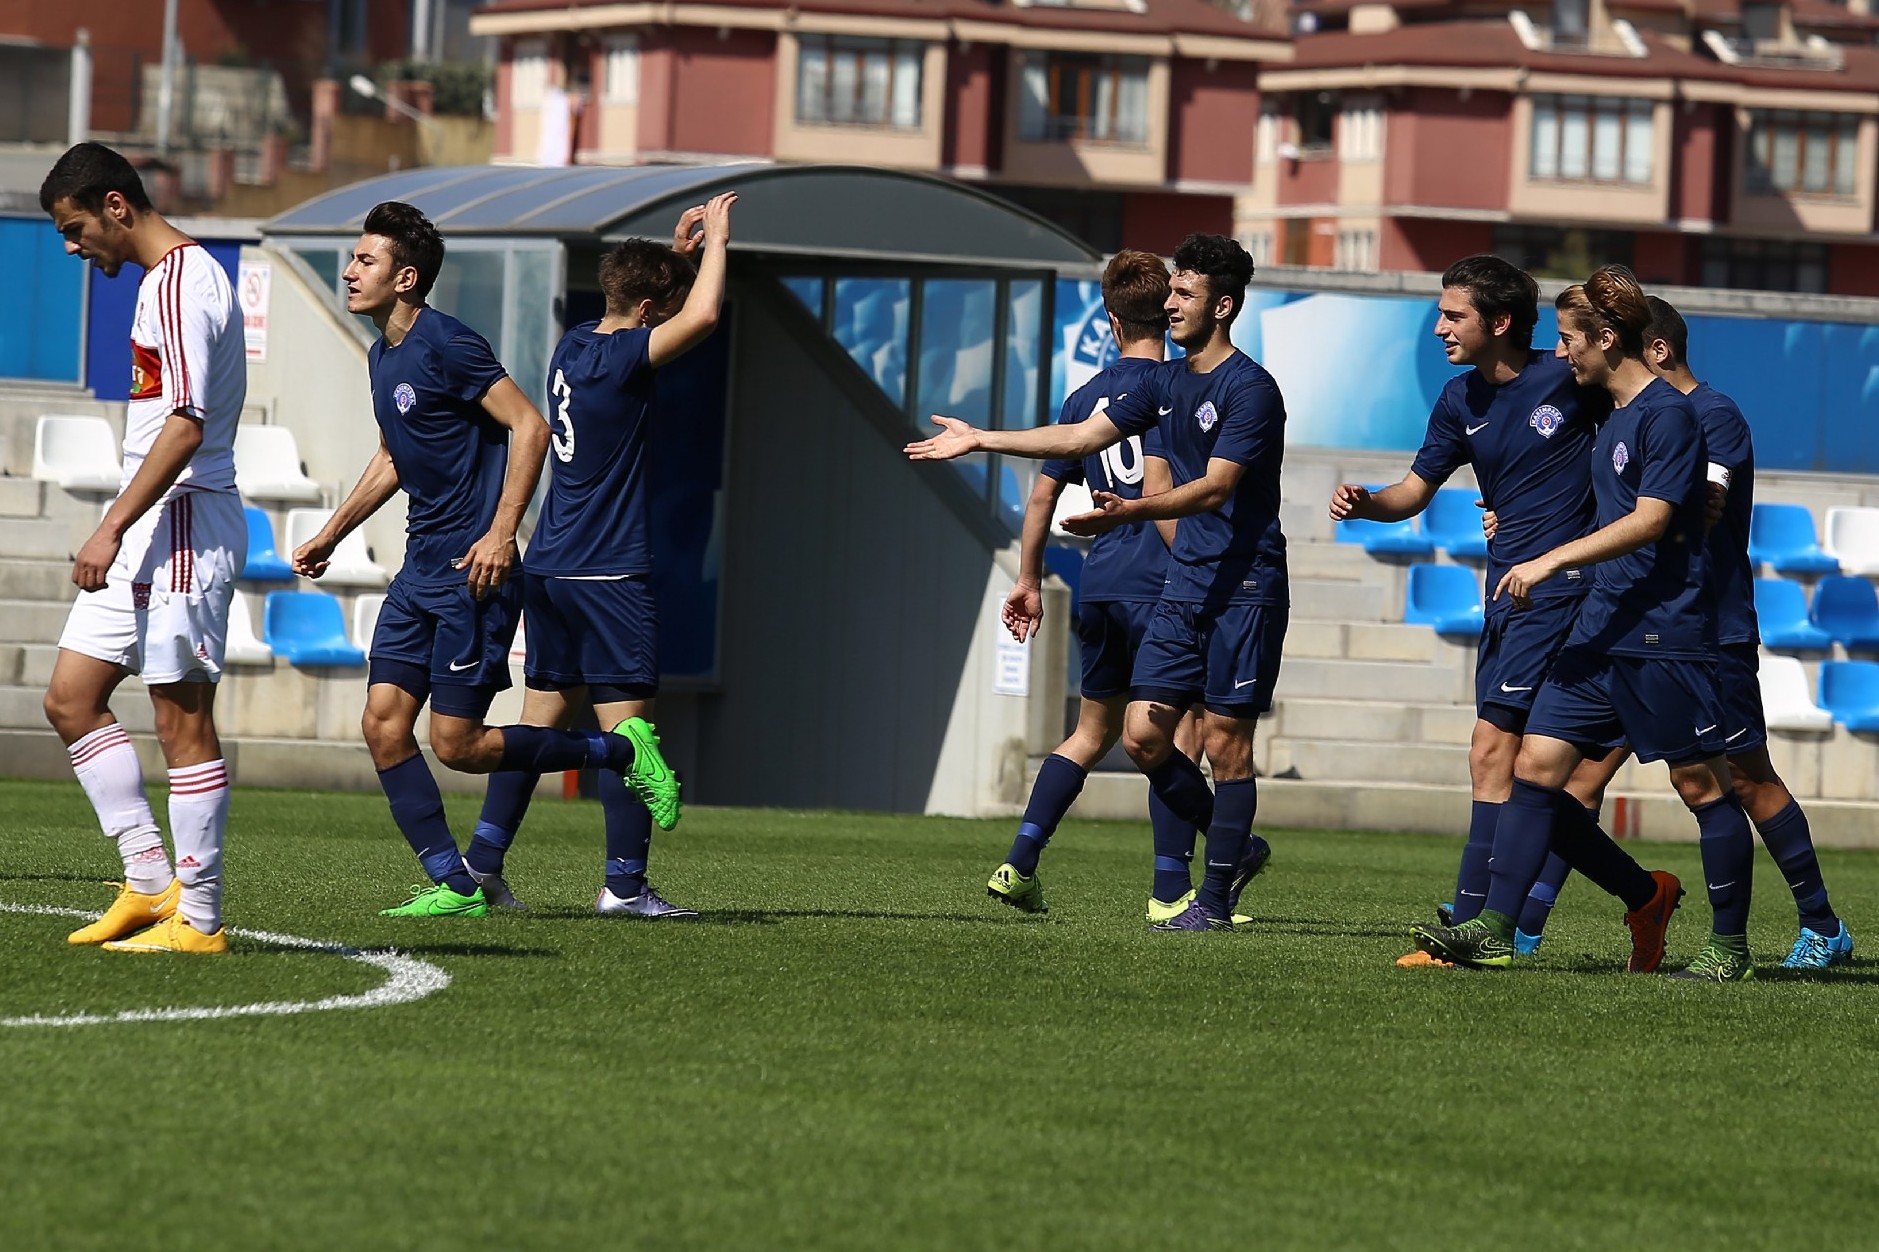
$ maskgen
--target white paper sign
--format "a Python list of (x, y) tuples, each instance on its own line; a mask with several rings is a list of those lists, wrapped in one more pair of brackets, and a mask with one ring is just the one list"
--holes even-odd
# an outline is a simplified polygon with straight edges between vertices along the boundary
[(268, 321), (271, 292), (271, 264), (264, 262), (253, 263), (243, 262), (239, 268), (238, 299), (243, 316), (246, 359), (251, 362), (265, 362), (267, 351)]
[(1000, 627), (996, 646), (993, 690), (997, 694), (1023, 697), (1028, 695), (1028, 645), (1015, 640)]

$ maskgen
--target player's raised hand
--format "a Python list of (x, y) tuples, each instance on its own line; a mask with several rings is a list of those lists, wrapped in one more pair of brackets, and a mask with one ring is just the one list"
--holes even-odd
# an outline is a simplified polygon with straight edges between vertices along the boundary
[(1116, 494), (1100, 490), (1092, 493), (1092, 499), (1096, 507), (1092, 510), (1062, 519), (1061, 526), (1066, 532), (1083, 537), (1095, 537), (1108, 532), (1130, 520), (1127, 515), (1128, 502)]
[(1035, 584), (1029, 584), (1020, 580), (1009, 593), (1002, 607), (1001, 614), (1004, 625), (1018, 642), (1025, 642), (1037, 629), (1042, 617), (1042, 601), (1040, 588)]
[(519, 558), (518, 544), (513, 537), (504, 537), (491, 530), (478, 540), (467, 555), (455, 561), (455, 567), (466, 570), (466, 580), (474, 597), (479, 600), (491, 591), (502, 586)]
[(1486, 508), (1485, 499), (1478, 499), (1474, 501), (1476, 507), (1483, 508), (1482, 527), (1485, 539), (1491, 543), (1497, 534), (1498, 528), (1498, 515), (1494, 510)]
[(932, 421), (941, 428), (941, 432), (929, 439), (906, 444), (903, 450), (911, 460), (951, 460), (971, 453), (979, 448), (979, 430), (959, 419), (933, 414)]
[(730, 210), (739, 198), (738, 193), (733, 191), (714, 196), (703, 208), (703, 241), (707, 244), (728, 244), (730, 237)]
[(331, 555), (338, 543), (323, 530), (319, 534), (294, 550), (290, 559), (290, 566), (296, 574), (317, 580), (329, 567)]
[(1335, 487), (1329, 502), (1329, 516), (1336, 521), (1364, 517), (1371, 495), (1369, 489), (1361, 485), (1345, 483)]
[(77, 554), (73, 565), (72, 582), (82, 591), (97, 591), (106, 588), (108, 574), (121, 548), (121, 539), (102, 527), (88, 538)]
[(703, 234), (700, 228), (704, 219), (706, 206), (701, 204), (688, 208), (683, 212), (675, 229), (672, 248), (682, 255), (689, 255), (698, 249), (703, 243)]

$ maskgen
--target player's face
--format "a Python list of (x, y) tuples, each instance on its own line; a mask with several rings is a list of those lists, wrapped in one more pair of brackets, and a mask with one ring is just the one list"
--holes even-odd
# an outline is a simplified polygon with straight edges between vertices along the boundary
[(66, 252), (88, 261), (109, 277), (115, 277), (132, 254), (130, 233), (127, 225), (128, 205), (118, 193), (107, 193), (101, 212), (94, 213), (79, 206), (69, 197), (56, 200), (49, 212), (54, 224), (64, 238)]
[(1609, 332), (1590, 331), (1571, 317), (1562, 317), (1556, 356), (1569, 362), (1575, 381), (1582, 386), (1603, 386), (1611, 375), (1612, 365), (1605, 341), (1610, 337)]
[(1476, 365), (1488, 359), (1494, 339), (1493, 329), (1475, 306), (1471, 293), (1463, 287), (1446, 287), (1441, 294), (1434, 334), (1442, 341), (1448, 361), (1456, 365)]
[(357, 314), (370, 315), (390, 309), (397, 301), (400, 271), (394, 264), (390, 241), (382, 236), (368, 233), (360, 238), (342, 275), (346, 287), (348, 311)]
[(1219, 321), (1205, 275), (1177, 269), (1171, 278), (1169, 295), (1164, 306), (1169, 316), (1169, 334), (1173, 341), (1187, 351), (1197, 351), (1209, 342)]

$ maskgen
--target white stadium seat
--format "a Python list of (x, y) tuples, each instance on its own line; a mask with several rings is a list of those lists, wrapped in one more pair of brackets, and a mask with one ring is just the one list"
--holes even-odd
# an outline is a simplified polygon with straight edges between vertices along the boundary
[(238, 487), (245, 498), (318, 504), (322, 497), (320, 485), (303, 472), (296, 440), (291, 430), (285, 427), (243, 424), (237, 428), (234, 449)]
[(1802, 662), (1792, 657), (1773, 655), (1763, 652), (1760, 658), (1759, 678), (1767, 728), (1771, 730), (1813, 732), (1832, 731), (1833, 715), (1815, 704)]
[(273, 651), (261, 640), (254, 627), (252, 609), (248, 596), (240, 590), (236, 590), (231, 601), (225, 649), (225, 663), (233, 665), (272, 665)]
[(1839, 561), (1843, 572), (1850, 575), (1879, 575), (1879, 508), (1863, 507), (1837, 507), (1826, 512), (1822, 550)]
[(1088, 487), (1081, 483), (1070, 482), (1065, 484), (1057, 502), (1050, 526), (1050, 534), (1060, 538), (1068, 537), (1076, 538), (1062, 529), (1062, 519), (1091, 511), (1094, 507), (1093, 497)]
[(108, 420), (92, 416), (43, 415), (38, 418), (35, 430), (32, 477), (38, 480), (53, 482), (68, 490), (117, 493), (121, 485), (122, 475), (116, 434)]
[[(385, 586), (389, 580), (387, 571), (371, 559), (362, 531), (355, 530), (341, 541), (330, 558), (329, 567), (320, 580), (323, 584), (345, 586)], [(291, 562), (292, 553), (315, 536), (332, 515), (333, 510), (298, 508), (288, 510), (285, 523), (286, 542), (284, 554)]]
[(352, 642), (369, 656), (373, 636), (379, 615), (387, 596), (381, 593), (364, 593), (356, 598), (352, 615)]

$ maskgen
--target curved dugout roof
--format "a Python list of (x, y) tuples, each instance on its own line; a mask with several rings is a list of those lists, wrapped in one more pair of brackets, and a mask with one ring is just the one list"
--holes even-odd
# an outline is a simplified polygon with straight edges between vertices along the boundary
[(728, 189), (741, 193), (733, 225), (737, 250), (901, 261), (919, 260), (1010, 265), (1088, 264), (1101, 257), (1080, 241), (1040, 217), (975, 189), (932, 176), (854, 166), (745, 165), (534, 168), (479, 166), (421, 168), (375, 177), (317, 197), (265, 223), (263, 233), (273, 235), (350, 235), (358, 232), (369, 209), (384, 200), (405, 200), (423, 210), (448, 237), (466, 235), (606, 240), (635, 236), (668, 237), (682, 209)]

